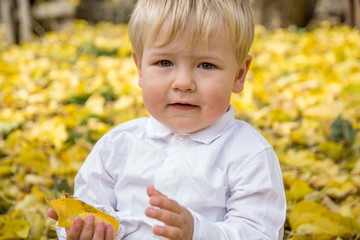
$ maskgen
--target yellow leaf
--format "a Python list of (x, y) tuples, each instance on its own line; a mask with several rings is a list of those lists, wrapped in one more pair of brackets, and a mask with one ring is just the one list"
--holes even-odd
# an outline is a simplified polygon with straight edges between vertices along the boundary
[(296, 232), (296, 234), (303, 235), (310, 235), (314, 236), (314, 239), (321, 239), (325, 236), (331, 236), (350, 237), (359, 231), (359, 225), (352, 219), (348, 217), (344, 217), (337, 213), (331, 211), (322, 205), (314, 202), (300, 202), (293, 207), (289, 215), (289, 222), (292, 230)]
[(12, 174), (12, 166), (10, 165), (5, 165), (5, 164), (2, 166), (0, 166), (0, 177), (8, 176)]
[(38, 173), (42, 173), (46, 172), (49, 165), (49, 160), (45, 152), (40, 151), (31, 145), (27, 143), (20, 151), (19, 156), (17, 160), (17, 163), (23, 164), (31, 169), (35, 172)]
[(289, 190), (286, 191), (286, 196), (288, 200), (296, 200), (304, 198), (307, 194), (311, 193), (314, 190), (310, 187), (309, 187), (306, 181), (300, 179), (296, 179), (292, 184)]
[(104, 114), (105, 110), (104, 105), (105, 105), (105, 101), (104, 97), (100, 94), (98, 93), (96, 93), (94, 94), (88, 98), (85, 104), (85, 108), (89, 110), (92, 113), (96, 115), (102, 116)]
[(350, 194), (354, 194), (357, 192), (357, 188), (355, 184), (353, 183), (351, 179), (347, 179), (346, 181), (340, 181), (336, 179), (331, 179), (328, 184), (326, 189), (324, 189), (324, 192), (329, 195), (336, 198), (342, 198)]
[(83, 219), (88, 215), (91, 214), (95, 216), (95, 223), (100, 220), (101, 220), (107, 224), (109, 223), (112, 224), (115, 234), (117, 231), (119, 226), (119, 222), (113, 217), (99, 210), (94, 207), (74, 198), (71, 197), (69, 198), (53, 200), (48, 203), (55, 211), (59, 217), (58, 222), (59, 226), (69, 228), (76, 217), (79, 217)]
[(279, 152), (278, 155), (280, 163), (282, 163), (290, 166), (299, 167), (304, 167), (314, 165), (316, 161), (314, 154), (309, 151), (304, 150), (300, 150), (296, 151), (294, 149), (290, 149), (285, 152)]
[(330, 157), (336, 162), (340, 161), (343, 156), (345, 151), (344, 147), (340, 144), (333, 142), (322, 142), (324, 143), (320, 143), (318, 147), (320, 151), (324, 153), (328, 156)]
[(41, 119), (39, 124), (34, 126), (31, 130), (30, 134), (33, 139), (32, 140), (34, 141), (39, 140), (42, 142), (47, 143), (51, 143), (56, 149), (60, 149), (68, 138), (69, 137), (67, 131), (64, 118), (59, 116), (54, 116), (56, 117), (45, 119)]
[(0, 239), (26, 239), (28, 236), (30, 230), (30, 226), (31, 224), (25, 220), (21, 219), (7, 219), (4, 225), (1, 230), (2, 234), (0, 237)]

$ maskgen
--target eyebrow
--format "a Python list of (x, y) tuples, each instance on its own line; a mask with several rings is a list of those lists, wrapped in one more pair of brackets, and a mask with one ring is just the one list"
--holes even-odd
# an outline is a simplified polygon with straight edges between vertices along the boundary
[(171, 49), (166, 50), (162, 50), (162, 47), (151, 47), (150, 54), (151, 55), (161, 56), (166, 57), (171, 56), (178, 53), (179, 52), (183, 53), (186, 56), (194, 56), (195, 58), (204, 59), (214, 59), (212, 60), (223, 59), (224, 57), (220, 55), (222, 54), (217, 54), (216, 52), (212, 51), (205, 53), (204, 53), (201, 51), (197, 51), (189, 50), (184, 52), (183, 50), (179, 50), (175, 52)]

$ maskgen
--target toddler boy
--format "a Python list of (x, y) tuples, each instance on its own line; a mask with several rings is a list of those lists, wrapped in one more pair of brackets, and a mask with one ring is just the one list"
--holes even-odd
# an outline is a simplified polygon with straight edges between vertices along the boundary
[[(245, 0), (138, 0), (129, 24), (129, 34), (133, 49), (133, 57), (139, 72), (139, 85), (142, 89), (144, 104), (151, 117), (136, 119), (119, 125), (103, 136), (96, 144), (84, 163), (75, 180), (75, 196), (84, 201), (114, 216), (121, 224), (116, 236), (120, 239), (176, 239), (189, 240), (193, 239), (216, 240), (282, 239), (286, 210), (286, 203), (280, 167), (272, 147), (257, 131), (245, 122), (234, 118), (234, 111), (230, 103), (231, 93), (239, 93), (243, 90), (245, 78), (252, 59), (248, 53), (254, 37), (254, 26), (249, 2)], [(94, 228), (94, 218), (90, 214), (83, 223), (78, 217), (67, 231), (68, 239), (114, 239), (112, 227), (99, 221)], [(58, 229), (59, 239), (66, 238), (65, 229)], [(48, 215), (57, 218), (51, 208)]]

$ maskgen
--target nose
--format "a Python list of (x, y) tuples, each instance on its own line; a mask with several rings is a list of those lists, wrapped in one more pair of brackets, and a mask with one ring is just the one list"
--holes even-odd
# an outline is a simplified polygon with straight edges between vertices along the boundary
[(191, 70), (181, 69), (177, 69), (172, 83), (172, 89), (176, 91), (188, 92), (192, 92), (195, 91), (196, 87), (193, 74), (192, 74)]

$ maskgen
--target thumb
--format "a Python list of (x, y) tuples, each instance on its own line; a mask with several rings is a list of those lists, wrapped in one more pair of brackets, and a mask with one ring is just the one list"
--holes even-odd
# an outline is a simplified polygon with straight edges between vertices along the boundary
[(58, 216), (56, 212), (51, 208), (50, 207), (47, 211), (48, 216), (53, 219), (56, 220), (58, 220)]

